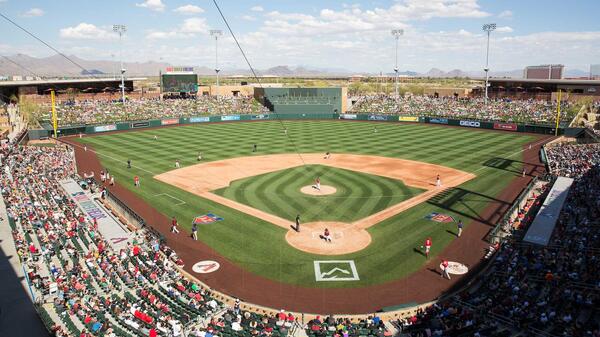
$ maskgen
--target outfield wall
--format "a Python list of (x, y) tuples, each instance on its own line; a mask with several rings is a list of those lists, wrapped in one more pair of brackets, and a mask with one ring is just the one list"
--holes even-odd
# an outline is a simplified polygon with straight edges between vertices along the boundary
[[(282, 120), (349, 120), (397, 123), (404, 122), (454, 126), (479, 129), (486, 129), (513, 132), (520, 132), (544, 134), (555, 134), (555, 128), (550, 126), (483, 121), (468, 119), (452, 119), (437, 117), (409, 116), (403, 115), (363, 114), (305, 113), (288, 113), (284, 114), (238, 114), (168, 118), (149, 120), (141, 120), (99, 125), (87, 125), (64, 127), (59, 128), (59, 136), (65, 136), (81, 134), (91, 134), (115, 131), (121, 131), (166, 126), (224, 122)], [(29, 130), (29, 138), (35, 140), (51, 136), (52, 132), (47, 125), (44, 130)], [(560, 127), (558, 134), (564, 134), (566, 129)]]

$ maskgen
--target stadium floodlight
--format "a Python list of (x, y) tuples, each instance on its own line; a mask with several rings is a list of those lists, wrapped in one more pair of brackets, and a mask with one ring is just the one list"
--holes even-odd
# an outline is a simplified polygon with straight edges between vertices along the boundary
[(399, 93), (399, 78), (398, 57), (398, 44), (400, 36), (404, 35), (404, 30), (402, 29), (393, 29), (391, 32), (392, 36), (394, 37), (396, 42), (395, 49), (395, 65), (394, 69), (395, 75), (395, 96), (398, 97)]
[(124, 81), (125, 71), (126, 71), (123, 66), (122, 49), (122, 37), (124, 33), (125, 33), (127, 29), (125, 25), (118, 24), (114, 24), (116, 25), (113, 25), (113, 31), (119, 34), (119, 46), (121, 73), (121, 86), (122, 102), (124, 106), (125, 104), (125, 88)]
[(218, 100), (219, 94), (219, 73), (220, 71), (218, 61), (218, 38), (223, 34), (222, 30), (210, 30), (210, 35), (214, 37), (215, 39), (215, 62), (216, 82), (216, 97)]
[(492, 24), (484, 24), (482, 28), (487, 34), (487, 38), (486, 59), (486, 64), (484, 69), (486, 78), (485, 79), (485, 97), (484, 99), (486, 106), (488, 102), (488, 98), (489, 76), (489, 51), (490, 33), (496, 29), (496, 24), (494, 23), (490, 23)]

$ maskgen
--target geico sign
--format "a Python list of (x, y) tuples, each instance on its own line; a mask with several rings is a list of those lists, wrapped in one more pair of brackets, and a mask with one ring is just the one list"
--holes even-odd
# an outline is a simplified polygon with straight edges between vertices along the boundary
[(460, 126), (473, 127), (480, 127), (480, 122), (474, 121), (465, 121), (461, 120), (460, 122)]

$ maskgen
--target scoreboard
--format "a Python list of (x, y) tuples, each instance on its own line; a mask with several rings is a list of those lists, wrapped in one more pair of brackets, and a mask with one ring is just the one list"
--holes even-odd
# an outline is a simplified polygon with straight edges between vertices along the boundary
[(198, 90), (198, 78), (196, 74), (161, 74), (161, 88), (163, 93), (196, 93)]

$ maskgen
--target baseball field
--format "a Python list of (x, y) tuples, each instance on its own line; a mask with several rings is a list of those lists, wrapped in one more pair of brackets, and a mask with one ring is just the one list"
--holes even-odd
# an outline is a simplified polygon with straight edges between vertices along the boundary
[[(324, 121), (266, 122), (203, 124), (99, 135), (75, 140), (88, 146), (119, 184), (129, 190), (168, 218), (176, 217), (182, 229), (188, 233), (196, 217), (211, 214), (219, 221), (199, 225), (199, 240), (239, 267), (253, 274), (281, 283), (311, 288), (354, 288), (381, 284), (403, 278), (428, 264), (421, 247), (428, 236), (433, 242), (430, 260), (439, 261), (439, 255), (456, 237), (456, 221), (463, 220), (466, 232), (474, 221), (494, 226), (484, 211), (513, 180), (522, 174), (524, 144), (537, 141), (537, 136), (505, 132), (489, 132), (466, 128), (439, 127), (416, 124)], [(332, 231), (333, 243), (328, 243), (320, 238), (324, 226)], [(300, 234), (291, 228), (298, 214), (301, 220)], [(140, 176), (141, 188), (134, 187), (133, 176)], [(312, 187), (318, 176), (323, 192)], [(192, 240), (185, 232), (177, 240)], [(436, 177), (439, 173), (443, 186), (436, 186)], [(324, 159), (325, 152), (331, 152), (331, 158)], [(348, 261), (353, 262), (350, 275)]]

